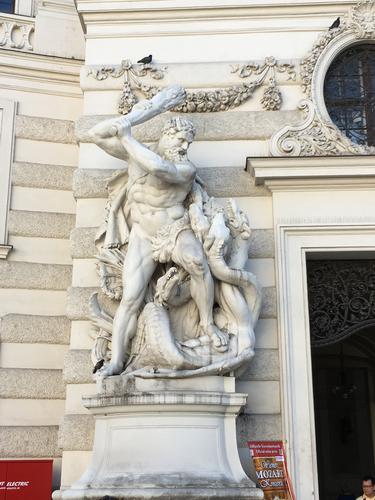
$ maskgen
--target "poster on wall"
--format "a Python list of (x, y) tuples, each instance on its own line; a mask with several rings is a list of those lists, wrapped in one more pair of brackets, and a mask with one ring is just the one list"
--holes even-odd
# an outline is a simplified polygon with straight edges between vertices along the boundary
[(248, 444), (253, 461), (256, 475), (258, 483), (264, 494), (264, 500), (296, 500), (288, 473), (285, 456), (284, 447), (282, 441), (249, 441)]
[(51, 500), (52, 478), (52, 460), (0, 460), (0, 500)]

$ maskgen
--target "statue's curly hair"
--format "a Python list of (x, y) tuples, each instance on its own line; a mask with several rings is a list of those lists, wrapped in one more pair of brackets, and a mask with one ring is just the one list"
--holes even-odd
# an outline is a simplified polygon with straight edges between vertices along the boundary
[(173, 117), (168, 120), (165, 124), (162, 130), (162, 134), (174, 134), (180, 131), (184, 131), (191, 132), (194, 138), (196, 133), (196, 129), (191, 121), (184, 118), (177, 117)]

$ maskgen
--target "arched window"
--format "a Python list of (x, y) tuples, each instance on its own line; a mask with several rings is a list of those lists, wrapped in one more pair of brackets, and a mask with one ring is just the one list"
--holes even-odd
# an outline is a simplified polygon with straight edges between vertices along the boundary
[(337, 127), (353, 142), (360, 145), (375, 146), (375, 44), (366, 44), (353, 45), (339, 54), (328, 69), (324, 83), (324, 96), (327, 109), (330, 117)]

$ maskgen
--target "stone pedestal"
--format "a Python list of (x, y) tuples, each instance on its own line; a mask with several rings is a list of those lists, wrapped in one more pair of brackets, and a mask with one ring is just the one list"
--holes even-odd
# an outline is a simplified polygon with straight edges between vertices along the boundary
[(236, 441), (235, 418), (246, 401), (246, 395), (234, 393), (234, 377), (206, 377), (184, 380), (150, 380), (134, 379), (126, 382), (121, 376), (106, 378), (99, 394), (84, 398), (84, 404), (95, 417), (96, 423), (92, 462), (82, 477), (68, 490), (60, 493), (57, 497), (65, 499), (100, 499), (106, 495), (117, 498), (135, 499), (187, 499), (198, 498), (207, 500), (216, 498), (235, 499), (262, 499), (263, 495), (245, 474), (239, 460)]

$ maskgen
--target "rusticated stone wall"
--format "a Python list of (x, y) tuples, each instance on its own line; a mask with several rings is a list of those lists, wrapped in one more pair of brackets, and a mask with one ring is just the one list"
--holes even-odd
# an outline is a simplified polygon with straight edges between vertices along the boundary
[[(9, 244), (14, 246), (6, 259), (0, 259), (0, 452), (0, 459), (25, 458), (54, 458), (54, 485), (59, 486), (62, 452), (58, 445), (58, 429), (65, 407), (66, 389), (62, 372), (70, 336), (70, 322), (66, 316), (67, 290), (71, 283), (72, 275), (69, 236), (75, 224), (75, 202), (72, 192), (73, 175), (78, 159), (78, 147), (74, 135), (74, 121), (81, 111), (81, 99), (78, 80), (80, 63), (56, 59), (52, 61), (25, 54), (17, 58), (19, 78), (10, 91), (7, 84), (7, 72), (0, 65), (0, 87), (2, 97), (16, 102), (15, 137), (13, 161), (11, 172), (10, 212), (8, 216)], [(50, 64), (55, 68), (59, 61), (61, 72), (53, 77), (47, 70)], [(70, 68), (64, 75), (64, 65)], [(8, 57), (0, 52), (2, 59)], [(31, 69), (36, 59), (38, 64)]]

